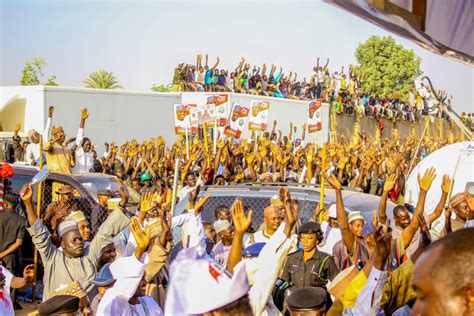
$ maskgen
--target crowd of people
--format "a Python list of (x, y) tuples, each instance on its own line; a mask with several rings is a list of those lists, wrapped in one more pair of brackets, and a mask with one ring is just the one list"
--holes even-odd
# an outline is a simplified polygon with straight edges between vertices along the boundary
[(470, 113), (462, 112), (460, 117), (462, 121), (470, 130), (474, 130), (474, 114), (472, 113)]
[[(44, 164), (52, 171), (68, 174), (74, 173), (97, 172), (115, 175), (120, 180), (119, 203), (115, 209), (101, 208), (88, 215), (74, 208), (72, 187), (52, 185), (58, 200), (49, 205), (44, 213), (38, 215), (33, 200), (34, 186), (25, 184), (17, 196), (8, 187), (8, 179), (14, 177), (13, 170), (6, 162), (0, 169), (2, 209), (0, 213), (0, 315), (14, 315), (13, 289), (25, 287), (34, 279), (34, 268), (27, 266), (22, 276), (11, 274), (21, 263), (17, 261), (26, 230), (39, 254), (44, 271), (42, 301), (38, 308), (40, 314), (75, 313), (86, 315), (408, 315), (468, 315), (473, 312), (474, 282), (473, 253), (474, 200), (469, 193), (455, 191), (449, 199), (453, 179), (446, 175), (437, 175), (434, 167), (418, 176), (419, 198), (414, 206), (404, 204), (405, 182), (410, 168), (448, 142), (385, 139), (380, 142), (372, 141), (364, 132), (320, 147), (305, 139), (305, 125), (299, 136), (298, 127), (291, 125), (289, 135), (283, 135), (274, 121), (271, 130), (260, 137), (240, 140), (217, 137), (217, 144), (194, 137), (187, 148), (184, 137), (167, 146), (162, 136), (139, 144), (135, 139), (123, 144), (107, 143), (105, 153), (99, 157), (89, 137), (84, 137), (89, 111), (82, 109), (77, 137), (69, 140), (60, 126), (52, 126), (54, 108), (50, 106), (42, 149), (39, 132), (29, 131), (29, 143), (23, 142), (15, 132), (15, 155), (18, 161), (38, 166), (44, 152)], [(264, 185), (279, 182), (316, 186), (323, 182), (335, 190), (336, 204), (317, 206), (308, 222), (300, 221), (298, 202), (284, 185), (268, 203), (263, 213), (264, 223), (244, 241), (255, 215), (237, 198), (231, 207), (216, 208), (214, 222), (204, 222), (201, 212), (211, 196), (199, 194), (201, 186), (249, 183)], [(360, 211), (346, 209), (342, 196), (343, 187), (380, 196), (379, 208), (370, 219)], [(424, 210), (426, 196), (437, 176), (442, 177), (441, 195), (434, 211), (428, 215)], [(430, 224), (445, 215), (445, 226), (440, 239), (432, 242), (429, 232)], [(127, 209), (129, 194), (127, 185), (142, 196), (137, 211)], [(181, 249), (173, 259), (170, 255), (177, 245), (173, 243), (172, 232), (181, 226)], [(181, 214), (171, 214), (173, 202), (188, 198), (187, 210)], [(176, 201), (173, 193), (174, 165), (178, 165)], [(391, 215), (386, 212), (388, 199), (397, 204)], [(114, 194), (104, 189), (97, 193), (106, 200)], [(97, 222), (97, 212), (105, 213), (105, 221)], [(26, 218), (14, 212), (19, 207), (23, 209)]]
[(357, 76), (350, 65), (346, 76), (344, 66), (339, 70), (329, 71), (329, 58), (324, 65), (320, 64), (320, 59), (318, 58), (309, 78), (298, 79), (298, 74), (291, 72), (285, 74), (282, 68), (274, 65), (267, 68), (266, 63), (262, 67), (249, 65), (243, 57), (239, 62), (236, 68), (230, 72), (225, 69), (218, 69), (220, 61), (219, 56), (212, 67), (208, 63), (208, 56), (206, 53), (204, 63), (201, 55), (197, 55), (196, 64), (179, 64), (175, 69), (171, 87), (175, 91), (205, 91), (242, 93), (300, 100), (310, 100), (322, 98), (324, 102), (331, 103), (338, 113), (354, 114), (357, 110), (365, 115), (377, 118), (382, 117), (393, 120), (412, 121), (418, 120), (423, 115), (432, 115), (445, 118), (449, 117), (443, 111), (451, 106), (446, 91), (436, 91), (436, 95), (430, 86), (421, 82), (418, 87), (414, 84), (410, 90), (408, 100), (404, 100), (400, 97), (396, 98), (385, 98), (374, 95), (369, 95), (361, 90), (361, 82), (365, 79)]

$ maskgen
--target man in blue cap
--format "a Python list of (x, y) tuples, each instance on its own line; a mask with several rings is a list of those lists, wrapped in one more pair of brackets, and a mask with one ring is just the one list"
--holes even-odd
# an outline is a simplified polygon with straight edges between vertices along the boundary
[(109, 267), (111, 263), (108, 263), (103, 266), (98, 275), (95, 279), (91, 280), (90, 283), (97, 286), (98, 294), (94, 298), (91, 304), (91, 309), (93, 310), (94, 316), (97, 312), (97, 309), (102, 298), (105, 293), (105, 291), (113, 286), (116, 280), (113, 276), (111, 272)]

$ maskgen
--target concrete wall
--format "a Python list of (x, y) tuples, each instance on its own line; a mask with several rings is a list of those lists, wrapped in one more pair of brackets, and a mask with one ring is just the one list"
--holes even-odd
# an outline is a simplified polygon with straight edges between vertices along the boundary
[(91, 137), (93, 143), (102, 148), (104, 143), (114, 141), (120, 144), (135, 137), (139, 142), (161, 134), (168, 142), (175, 138), (174, 131), (173, 104), (180, 103), (180, 94), (174, 93), (162, 93), (115, 91), (88, 89), (74, 89), (54, 88), (50, 90), (49, 86), (46, 91), (45, 105), (55, 105), (54, 124), (58, 124), (63, 126), (67, 135), (71, 137), (76, 135), (80, 120), (81, 108), (88, 107), (90, 115), (87, 121), (85, 135)]
[[(413, 129), (413, 135), (419, 139), (422, 135), (427, 122), (429, 124), (425, 133), (425, 138), (428, 137), (433, 140), (437, 141), (447, 139), (452, 142), (466, 139), (460, 128), (453, 123), (444, 119), (424, 116), (419, 123), (398, 121), (399, 122), (393, 122), (389, 120), (385, 120), (381, 139), (386, 138), (392, 138), (396, 133), (401, 141), (410, 137)], [(336, 126), (338, 140), (342, 134), (349, 139), (353, 136), (356, 119), (355, 115), (340, 114), (336, 114), (337, 128)], [(368, 117), (359, 117), (359, 131), (361, 134), (364, 130), (370, 139), (375, 140), (376, 136), (376, 130), (378, 127), (378, 122), (374, 118)]]
[[(21, 123), (25, 131), (31, 128), (43, 130), (46, 120), (48, 106), (55, 105), (53, 125), (62, 125), (68, 137), (75, 137), (80, 120), (80, 112), (83, 107), (88, 107), (90, 115), (87, 121), (85, 135), (91, 137), (93, 142), (99, 149), (99, 154), (104, 148), (104, 142), (115, 141), (120, 144), (135, 137), (139, 142), (160, 135), (168, 142), (174, 142), (177, 138), (174, 132), (174, 120), (173, 105), (182, 102), (182, 93), (163, 93), (105, 90), (65, 87), (30, 86), (26, 87), (0, 87), (3, 103), (9, 103), (0, 113), (0, 120), (3, 131), (12, 131), (17, 123)], [(278, 121), (277, 130), (281, 129), (284, 136), (288, 135), (290, 120), (297, 126), (297, 136), (301, 136), (302, 124), (307, 122), (308, 110), (308, 102), (248, 95), (230, 94), (230, 102), (236, 102), (247, 105), (253, 100), (265, 99), (270, 101), (271, 107), (269, 118), (270, 129), (274, 119)], [(318, 143), (322, 144), (327, 139), (328, 117), (329, 109), (328, 105), (323, 105), (323, 131), (316, 133)], [(314, 141), (314, 135), (307, 135), (307, 140)], [(247, 132), (244, 137), (250, 136)]]

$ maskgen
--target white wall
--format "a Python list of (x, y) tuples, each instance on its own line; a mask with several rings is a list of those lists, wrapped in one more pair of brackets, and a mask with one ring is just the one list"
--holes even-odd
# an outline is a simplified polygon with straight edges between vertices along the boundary
[(173, 104), (180, 103), (180, 94), (170, 93), (135, 92), (125, 91), (114, 91), (76, 88), (70, 89), (47, 87), (45, 105), (55, 105), (54, 124), (62, 125), (65, 129), (66, 134), (70, 137), (76, 134), (79, 125), (82, 107), (88, 107), (90, 115), (86, 123), (85, 135), (91, 138), (93, 143), (102, 151), (104, 142), (114, 141), (120, 144), (135, 137), (139, 142), (160, 135), (168, 141), (173, 141), (175, 138), (174, 131)]
[(2, 104), (0, 104), (0, 116), (2, 131), (12, 131), (15, 127), (17, 123), (22, 125), (21, 131), (27, 132), (29, 130), (34, 128), (40, 132), (43, 130), (45, 123), (46, 113), (44, 109), (44, 86), (21, 86), (19, 87), (0, 87), (0, 99), (2, 100)]
[[(173, 105), (181, 102), (181, 93), (162, 93), (106, 90), (64, 87), (34, 86), (27, 87), (1, 87), (2, 100), (8, 99), (8, 95), (17, 93), (19, 97), (26, 99), (26, 105), (24, 123), (26, 131), (31, 128), (42, 130), (46, 119), (48, 105), (55, 105), (53, 125), (62, 125), (68, 138), (76, 135), (80, 120), (81, 108), (88, 107), (90, 115), (86, 123), (85, 137), (90, 137), (100, 153), (104, 150), (104, 142), (114, 141), (120, 144), (133, 138), (140, 141), (161, 135), (169, 142), (175, 142)], [(301, 125), (307, 122), (308, 112), (308, 102), (248, 95), (230, 94), (230, 101), (248, 105), (252, 100), (265, 99), (271, 102), (269, 121), (270, 129), (274, 118), (278, 121), (277, 130), (281, 129), (284, 135), (289, 134), (289, 125), (291, 120), (298, 128), (297, 133), (300, 137), (302, 130)], [(329, 107), (323, 104), (323, 131), (317, 132), (317, 140), (319, 144), (327, 140), (327, 129), (329, 122)], [(3, 117), (3, 121), (8, 121), (8, 126), (17, 124), (12, 122), (15, 118)], [(307, 135), (307, 140), (314, 141), (314, 136)], [(250, 136), (247, 132), (244, 137)], [(10, 105), (15, 106), (16, 102)]]

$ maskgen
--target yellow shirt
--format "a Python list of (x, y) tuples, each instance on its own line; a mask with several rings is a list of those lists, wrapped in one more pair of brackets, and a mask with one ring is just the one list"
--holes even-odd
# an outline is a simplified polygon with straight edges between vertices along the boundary
[(44, 147), (44, 151), (46, 152), (47, 165), (48, 169), (54, 172), (62, 173), (71, 174), (71, 170), (70, 169), (71, 165), (70, 158), (70, 153), (68, 148), (60, 145), (56, 143), (47, 142)]

